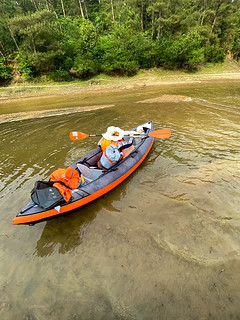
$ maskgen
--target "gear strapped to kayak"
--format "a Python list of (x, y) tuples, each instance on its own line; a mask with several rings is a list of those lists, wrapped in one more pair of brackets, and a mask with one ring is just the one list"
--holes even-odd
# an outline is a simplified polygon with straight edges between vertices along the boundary
[(40, 181), (36, 181), (33, 189), (31, 193), (31, 198), (34, 203), (40, 207), (44, 209), (49, 209), (54, 207), (58, 204), (65, 200), (64, 199), (60, 192), (59, 192), (57, 188), (53, 187), (54, 182)]
[(70, 199), (72, 195), (72, 193), (71, 189), (75, 189), (78, 187), (80, 179), (79, 173), (78, 171), (70, 167), (66, 169), (59, 169), (53, 172), (50, 179), (51, 182), (55, 182), (52, 186), (56, 187), (61, 194), (67, 203)]
[(33, 202), (39, 206), (44, 209), (49, 209), (54, 207), (58, 204), (62, 202), (69, 202), (72, 196), (72, 189), (77, 188), (79, 184), (80, 178), (78, 171), (72, 168), (68, 168), (66, 169), (59, 169), (53, 172), (51, 175), (50, 181), (39, 181), (35, 182), (35, 185), (31, 193), (31, 198)]

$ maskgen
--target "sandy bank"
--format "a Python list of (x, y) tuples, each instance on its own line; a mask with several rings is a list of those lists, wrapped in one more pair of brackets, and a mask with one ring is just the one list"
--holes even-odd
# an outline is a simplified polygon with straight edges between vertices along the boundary
[(151, 99), (147, 99), (140, 101), (136, 102), (139, 103), (151, 103), (168, 102), (178, 102), (182, 101), (185, 102), (192, 101), (192, 98), (187, 96), (179, 95), (169, 95), (165, 94), (158, 97)]
[(99, 109), (107, 108), (115, 106), (112, 104), (109, 105), (85, 106), (81, 107), (69, 108), (63, 108), (51, 110), (41, 110), (35, 111), (21, 112), (9, 114), (0, 114), (0, 123), (16, 121), (35, 118), (40, 118), (53, 116), (81, 112), (91, 111)]
[(5, 103), (3, 102), (19, 99), (25, 99), (60, 96), (79, 94), (99, 94), (123, 91), (124, 90), (132, 90), (142, 88), (150, 87), (173, 86), (195, 84), (200, 83), (219, 82), (240, 81), (240, 68), (239, 72), (209, 73), (204, 74), (200, 73), (192, 74), (178, 73), (167, 75), (151, 71), (147, 71), (131, 78), (121, 77), (102, 79), (97, 80), (99, 81), (92, 80), (76, 83), (69, 83), (53, 85), (43, 85), (45, 84), (33, 85), (28, 84), (20, 85), (14, 85), (0, 88), (0, 104)]

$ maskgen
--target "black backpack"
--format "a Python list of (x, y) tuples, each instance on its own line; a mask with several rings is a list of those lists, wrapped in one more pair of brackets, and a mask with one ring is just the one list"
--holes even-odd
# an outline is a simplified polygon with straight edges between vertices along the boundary
[(31, 193), (31, 197), (32, 201), (40, 207), (44, 209), (50, 209), (63, 202), (64, 202), (64, 199), (60, 192), (59, 192), (57, 188), (53, 187), (54, 182), (38, 181), (36, 181), (33, 189)]

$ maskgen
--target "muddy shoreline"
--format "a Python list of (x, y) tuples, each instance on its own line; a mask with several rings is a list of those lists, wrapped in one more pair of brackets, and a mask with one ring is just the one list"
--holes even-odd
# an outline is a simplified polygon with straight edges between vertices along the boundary
[(0, 104), (18, 99), (18, 100), (40, 98), (38, 99), (49, 97), (71, 95), (83, 93), (86, 94), (99, 94), (117, 92), (124, 90), (131, 90), (144, 88), (185, 85), (201, 83), (240, 81), (240, 71), (238, 72), (208, 74), (199, 74), (173, 75), (159, 76), (155, 74), (153, 75), (146, 75), (130, 78), (115, 78), (111, 80), (101, 81), (89, 81), (84, 84), (80, 83), (70, 83), (51, 85), (40, 84), (36, 85), (27, 84), (21, 85), (17, 84), (6, 87), (0, 87)]
[(145, 103), (191, 101), (192, 96), (182, 96), (175, 93), (166, 94), (164, 89), (179, 88), (185, 86), (224, 83), (236, 83), (240, 82), (240, 72), (234, 72), (230, 73), (202, 74), (170, 75), (160, 76), (155, 73), (151, 74), (144, 74), (131, 78), (116, 78), (109, 82), (93, 82), (68, 84), (48, 85), (41, 84), (37, 85), (17, 85), (0, 88), (0, 123), (3, 123), (28, 119), (46, 117), (81, 112), (89, 111), (111, 107), (115, 106), (115, 98), (122, 95), (126, 96), (131, 93), (136, 93), (152, 90), (159, 90), (159, 94), (157, 97), (145, 99), (139, 99), (138, 103)]
[(109, 105), (105, 105), (89, 106), (70, 108), (63, 108), (52, 110), (53, 109), (45, 110), (32, 111), (24, 112), (20, 112), (8, 114), (0, 114), (0, 123), (10, 122), (29, 119), (38, 118), (48, 117), (60, 115), (65, 115), (73, 113), (81, 112), (92, 111), (105, 108), (113, 107), (115, 105), (111, 104)]

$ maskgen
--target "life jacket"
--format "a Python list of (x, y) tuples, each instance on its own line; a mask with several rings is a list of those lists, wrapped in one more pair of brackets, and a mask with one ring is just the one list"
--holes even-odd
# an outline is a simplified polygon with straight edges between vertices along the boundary
[[(53, 187), (57, 188), (67, 203), (68, 203), (72, 195), (72, 189), (76, 189), (77, 188), (79, 184), (80, 178), (78, 171), (70, 167), (66, 169), (59, 169), (53, 172), (51, 175), (50, 181), (52, 182), (56, 181), (57, 182), (53, 184)], [(58, 181), (60, 181), (63, 183), (58, 183)]]
[(98, 162), (98, 167), (103, 170), (106, 171), (110, 169), (112, 167), (119, 161), (122, 159), (122, 152), (120, 152), (117, 146), (113, 144), (109, 144), (111, 145), (107, 146), (100, 159)]
[(106, 139), (102, 137), (100, 141), (100, 145), (103, 152), (104, 152), (109, 145), (114, 145), (118, 148), (122, 145), (124, 144), (124, 140), (122, 139), (117, 141), (109, 140)]

